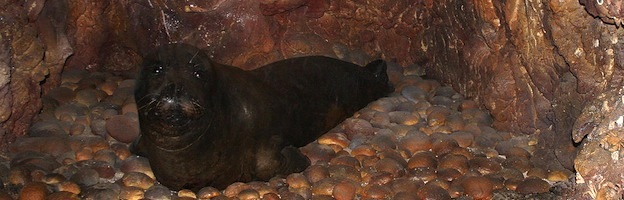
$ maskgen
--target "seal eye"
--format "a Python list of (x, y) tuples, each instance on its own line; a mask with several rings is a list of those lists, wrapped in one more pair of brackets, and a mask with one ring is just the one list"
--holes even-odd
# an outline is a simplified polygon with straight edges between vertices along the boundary
[(603, 5), (604, 1), (605, 0), (596, 0), (597, 4), (599, 5)]
[(153, 65), (151, 69), (153, 74), (159, 74), (163, 72), (164, 70), (163, 66), (159, 64), (155, 64), (157, 65)]
[(194, 65), (190, 66), (191, 70), (192, 68), (193, 74), (196, 78), (200, 79), (204, 77), (206, 73), (206, 70), (201, 67), (201, 65), (197, 64), (193, 64)]

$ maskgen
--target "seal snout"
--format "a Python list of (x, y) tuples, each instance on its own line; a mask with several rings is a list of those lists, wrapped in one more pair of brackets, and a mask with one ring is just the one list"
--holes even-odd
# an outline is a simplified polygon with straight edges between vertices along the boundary
[(180, 87), (175, 84), (168, 84), (162, 88), (159, 95), (155, 99), (156, 109), (154, 115), (172, 126), (181, 126), (186, 124), (201, 117), (203, 113), (201, 104), (187, 92), (184, 87)]

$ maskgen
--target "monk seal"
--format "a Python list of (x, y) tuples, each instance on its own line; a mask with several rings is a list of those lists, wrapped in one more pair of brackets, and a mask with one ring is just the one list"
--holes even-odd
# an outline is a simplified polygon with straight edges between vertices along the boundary
[(207, 53), (193, 46), (179, 43), (161, 46), (153, 53), (145, 57), (136, 85), (135, 98), (137, 104), (141, 135), (132, 148), (135, 153), (146, 156), (158, 181), (173, 190), (186, 189), (198, 190), (207, 185), (221, 189), (236, 181), (267, 180), (278, 175), (284, 175), (304, 170), (311, 162), (296, 148), (308, 144), (369, 103), (385, 95), (390, 91), (385, 62), (381, 60), (373, 61), (365, 67), (332, 58), (319, 56), (302, 57), (283, 60), (249, 71), (211, 61)]

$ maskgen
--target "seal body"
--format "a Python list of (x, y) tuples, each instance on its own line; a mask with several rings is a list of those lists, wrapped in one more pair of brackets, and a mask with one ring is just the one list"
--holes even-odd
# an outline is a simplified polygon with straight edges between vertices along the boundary
[(142, 136), (133, 145), (133, 152), (147, 157), (158, 181), (171, 189), (178, 190), (183, 188), (197, 190), (205, 186), (211, 186), (221, 189), (236, 181), (268, 180), (272, 177), (302, 171), (311, 163), (297, 148), (311, 142), (372, 101), (384, 96), (389, 90), (385, 61), (377, 60), (364, 67), (332, 58), (317, 56), (294, 58), (273, 63), (255, 70), (247, 71), (213, 62), (206, 53), (192, 46), (183, 44), (169, 44), (161, 47), (155, 52), (145, 57), (137, 83), (135, 94)]

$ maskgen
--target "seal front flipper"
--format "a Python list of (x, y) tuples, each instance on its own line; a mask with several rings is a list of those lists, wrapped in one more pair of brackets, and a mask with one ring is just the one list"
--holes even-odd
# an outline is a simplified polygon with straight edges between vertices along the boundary
[(287, 146), (281, 149), (280, 148), (282, 141), (281, 137), (273, 135), (267, 144), (261, 146), (256, 153), (256, 163), (255, 176), (262, 180), (268, 180), (277, 175), (287, 175), (291, 173), (301, 172), (310, 165), (310, 160), (296, 148), (292, 146)]

